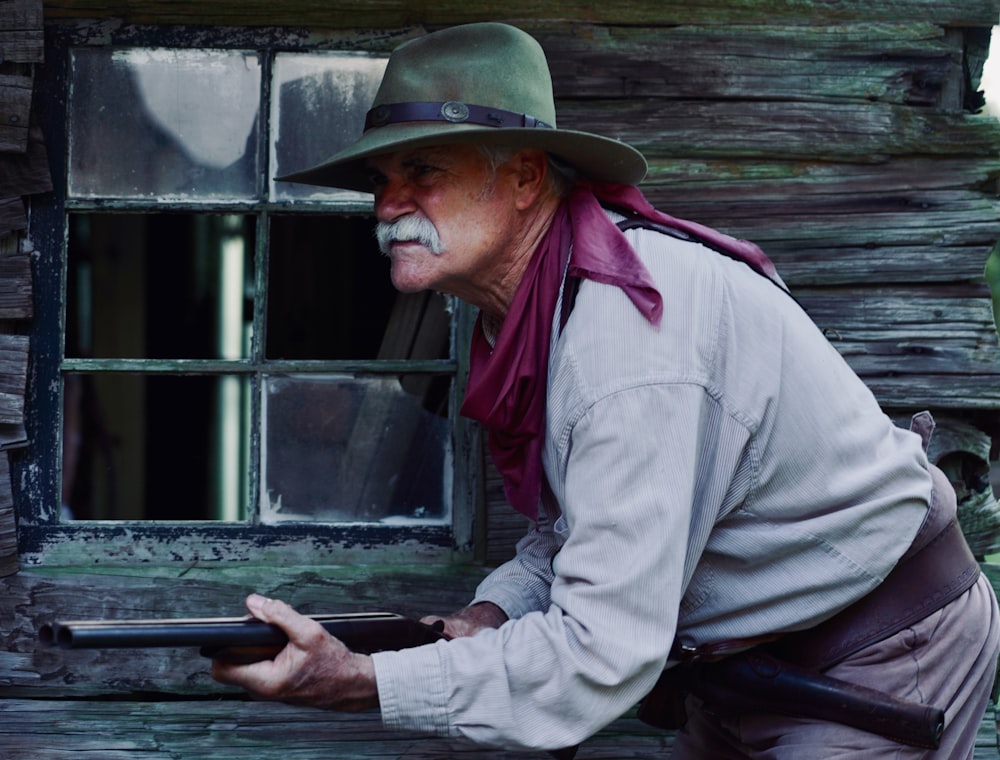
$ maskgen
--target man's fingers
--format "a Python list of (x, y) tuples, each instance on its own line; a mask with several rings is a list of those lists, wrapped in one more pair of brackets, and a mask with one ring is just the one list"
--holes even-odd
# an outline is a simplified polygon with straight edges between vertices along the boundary
[(283, 601), (271, 599), (258, 594), (251, 594), (246, 601), (247, 609), (255, 619), (281, 627), (290, 641), (273, 659), (244, 664), (212, 660), (212, 677), (219, 682), (242, 687), (261, 698), (342, 710), (360, 710), (379, 706), (372, 658), (351, 652), (342, 642), (329, 634), (319, 622), (298, 612)]
[(296, 615), (298, 614), (288, 605), (280, 600), (269, 598), (259, 594), (253, 593), (248, 596), (246, 600), (246, 606), (248, 610), (253, 616), (259, 620), (270, 623), (280, 624), (280, 619), (285, 616), (290, 612)]
[(246, 601), (247, 610), (257, 619), (277, 626), (282, 629), (292, 644), (298, 649), (309, 650), (335, 641), (339, 647), (344, 645), (327, 632), (319, 622), (296, 611), (292, 606), (280, 600), (268, 598), (258, 594), (251, 594)]
[(321, 627), (317, 622), (299, 613), (291, 606), (280, 600), (268, 598), (258, 594), (250, 594), (246, 601), (246, 606), (251, 615), (260, 621), (276, 625), (284, 631), (290, 641), (297, 642), (309, 636), (315, 636), (317, 632), (314, 628)]
[(245, 687), (249, 684), (261, 684), (269, 682), (274, 671), (274, 662), (270, 660), (247, 664), (233, 663), (212, 659), (211, 676), (214, 680), (230, 685)]
[(285, 602), (252, 593), (246, 600), (246, 606), (251, 615), (258, 620), (275, 625), (282, 629), (288, 638), (291, 647), (287, 646), (274, 658), (251, 663), (226, 662), (219, 660), (213, 660), (211, 673), (213, 678), (223, 683), (249, 688), (264, 697), (271, 698), (279, 696), (287, 678), (293, 661), (297, 661), (308, 648), (327, 635), (317, 622), (299, 613)]

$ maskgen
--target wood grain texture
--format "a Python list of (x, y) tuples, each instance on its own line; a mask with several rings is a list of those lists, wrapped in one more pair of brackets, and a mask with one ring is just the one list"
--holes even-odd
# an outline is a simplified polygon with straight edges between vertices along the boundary
[(39, 63), (44, 59), (43, 44), (43, 9), (42, 0), (3, 0), (0, 4), (0, 65), (7, 62), (28, 63)]
[(740, 24), (816, 24), (819, 18), (826, 23), (855, 22), (889, 22), (902, 18), (914, 18), (948, 27), (987, 26), (997, 22), (996, 6), (993, 0), (884, 0), (876, 3), (863, 0), (770, 0), (765, 4), (752, 0), (703, 0), (695, 4), (674, 0), (635, 0), (620, 5), (593, 0), (553, 0), (543, 3), (513, 0), (500, 6), (490, 2), (453, 0), (370, 0), (363, 2), (300, 0), (278, 4), (261, 0), (45, 0), (46, 18), (116, 17), (131, 23), (304, 26), (321, 28), (392, 27), (422, 24), (432, 26), (492, 20), (572, 19), (576, 21), (627, 25)]

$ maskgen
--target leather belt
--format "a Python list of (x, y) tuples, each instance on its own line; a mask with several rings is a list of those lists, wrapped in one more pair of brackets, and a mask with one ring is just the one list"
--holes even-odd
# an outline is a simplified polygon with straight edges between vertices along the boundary
[(413, 102), (384, 104), (376, 106), (367, 113), (364, 131), (397, 123), (419, 121), (443, 121), (460, 124), (471, 124), (499, 128), (533, 128), (552, 129), (553, 126), (530, 115), (497, 108), (454, 101), (445, 102)]
[(784, 660), (813, 669), (824, 670), (845, 659), (861, 649), (884, 639), (917, 622), (965, 593), (978, 580), (981, 570), (964, 537), (956, 517), (957, 506), (954, 490), (942, 471), (931, 464), (933, 490), (928, 513), (910, 548), (880, 585), (867, 595), (831, 618), (808, 630), (787, 634), (764, 646), (767, 651)]

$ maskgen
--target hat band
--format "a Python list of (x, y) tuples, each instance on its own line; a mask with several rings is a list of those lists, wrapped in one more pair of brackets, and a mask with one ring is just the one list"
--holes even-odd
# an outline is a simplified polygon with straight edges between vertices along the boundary
[(364, 131), (396, 123), (419, 121), (444, 121), (454, 123), (472, 124), (491, 127), (554, 128), (553, 126), (526, 114), (482, 106), (467, 104), (457, 101), (445, 102), (412, 102), (378, 105), (367, 112)]

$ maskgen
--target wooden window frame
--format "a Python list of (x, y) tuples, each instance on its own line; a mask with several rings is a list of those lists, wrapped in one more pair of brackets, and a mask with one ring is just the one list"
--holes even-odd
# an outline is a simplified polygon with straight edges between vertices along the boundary
[[(29, 231), (36, 253), (32, 265), (35, 302), (25, 420), (30, 445), (11, 456), (18, 526), (19, 555), (23, 566), (133, 565), (141, 564), (191, 567), (230, 562), (279, 562), (312, 565), (358, 563), (381, 564), (467, 561), (475, 556), (474, 526), (483, 509), (477, 427), (457, 414), (467, 375), (466, 350), (474, 316), (470, 307), (458, 301), (452, 320), (452, 359), (415, 361), (391, 360), (289, 361), (264, 360), (261, 349), (247, 360), (178, 360), (66, 359), (63, 355), (67, 215), (74, 212), (107, 213), (169, 212), (250, 214), (257, 217), (256, 292), (266, 294), (267, 220), (272, 213), (371, 214), (370, 204), (240, 202), (196, 203), (133, 201), (84, 201), (66, 198), (68, 164), (69, 62), (71, 48), (94, 44), (91, 25), (81, 22), (47, 28), (45, 65), (41, 67), (35, 107), (47, 140), (55, 191), (32, 199)], [(266, 524), (253, 523), (120, 521), (59, 522), (61, 484), (62, 376), (68, 372), (111, 372), (239, 374), (252, 378), (255, 429), (259, 429), (260, 383), (264, 375), (297, 371), (354, 374), (438, 373), (453, 376), (448, 418), (452, 421), (452, 519), (447, 525), (408, 525), (312, 523)], [(119, 47), (224, 48), (253, 49), (262, 53), (262, 96), (267, 98), (271, 65), (275, 52), (344, 49), (345, 36), (293, 45), (282, 30), (199, 29), (197, 33), (169, 27), (124, 27), (100, 34), (98, 45)], [(258, 435), (253, 435), (251, 501), (258, 499), (260, 451)], [(264, 298), (255, 298), (254, 331), (257, 336), (264, 320)], [(393, 34), (366, 37), (394, 47)], [(261, 139), (259, 160), (267, 167), (267, 140)], [(259, 117), (264, 124), (269, 110), (262, 107)], [(366, 48), (351, 40), (352, 51)]]

